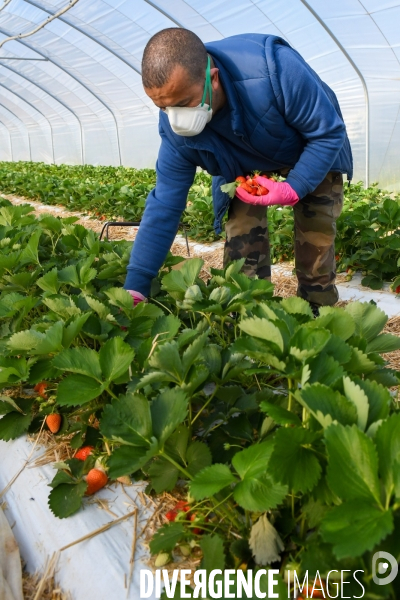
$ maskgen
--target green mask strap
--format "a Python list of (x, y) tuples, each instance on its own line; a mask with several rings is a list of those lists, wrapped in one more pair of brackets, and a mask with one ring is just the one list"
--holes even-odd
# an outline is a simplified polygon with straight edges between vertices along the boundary
[(212, 88), (210, 70), (210, 58), (208, 55), (208, 60), (206, 70), (206, 77), (204, 87), (203, 95), (201, 103), (201, 106), (204, 106), (207, 95), (208, 92), (210, 100), (208, 110), (212, 109), (211, 108), (212, 100)]

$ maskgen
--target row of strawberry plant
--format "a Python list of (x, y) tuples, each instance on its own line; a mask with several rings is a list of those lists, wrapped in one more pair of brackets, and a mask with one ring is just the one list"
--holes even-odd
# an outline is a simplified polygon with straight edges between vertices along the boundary
[[(54, 165), (24, 162), (13, 163), (1, 162), (0, 167), (0, 190), (5, 193), (15, 194), (40, 201), (50, 205), (62, 204), (71, 210), (84, 211), (102, 220), (114, 218), (137, 221), (142, 218), (147, 196), (155, 184), (155, 171), (151, 169), (138, 170), (133, 168), (116, 167)], [(213, 229), (213, 213), (211, 193), (211, 179), (207, 174), (198, 173), (189, 194), (187, 208), (183, 220), (187, 226), (189, 235), (194, 238), (205, 241), (212, 241), (218, 238)]]
[[(139, 170), (127, 168), (83, 166), (49, 165), (41, 163), (4, 163), (0, 164), (0, 190), (7, 193), (14, 193), (51, 204), (64, 204), (67, 208), (87, 211), (102, 219), (116, 217), (133, 220), (140, 220), (143, 214), (147, 194), (155, 185), (155, 171), (148, 169)], [(385, 281), (390, 281), (393, 291), (400, 291), (400, 207), (399, 196), (393, 196), (373, 185), (366, 190), (358, 183), (345, 188), (344, 210), (338, 221), (336, 246), (337, 264), (339, 272), (347, 270), (349, 279), (356, 270), (363, 272), (363, 284), (374, 289), (380, 289)], [(203, 172), (196, 174), (195, 182), (190, 190), (183, 220), (187, 227), (189, 236), (202, 241), (212, 241), (218, 238), (213, 230), (213, 212), (211, 186), (211, 177)], [(268, 212), (271, 241), (271, 258), (273, 263), (293, 259), (293, 209), (271, 207)]]
[[(388, 367), (380, 354), (400, 348), (400, 339), (381, 332), (388, 318), (374, 304), (352, 303), (344, 309), (324, 307), (316, 320), (304, 300), (273, 298), (273, 285), (265, 280), (250, 280), (240, 272), (240, 261), (213, 273), (207, 284), (198, 277), (203, 261), (194, 258), (175, 268), (182, 259), (170, 256), (153, 285), (151, 302), (133, 307), (130, 295), (121, 288), (131, 245), (125, 242), (99, 242), (97, 235), (68, 219), (43, 216), (37, 222), (28, 206), (13, 206), (5, 200), (0, 201), (0, 379), (4, 392), (0, 399), (0, 438), (10, 440), (27, 431), (38, 431), (46, 415), (57, 413), (62, 417), (58, 436), (69, 434), (71, 446), (81, 453), (57, 466), (48, 505), (62, 519), (79, 510), (88, 486), (87, 476), (96, 464), (112, 479), (125, 475), (147, 480), (154, 493), (177, 490), (185, 499), (167, 517), (170, 522), (158, 531), (149, 545), (160, 566), (182, 554), (203, 552), (203, 568), (257, 569), (266, 565), (279, 568), (283, 579), (289, 570), (323, 576), (331, 569), (364, 570), (363, 584), (371, 597), (396, 598), (400, 590), (391, 585), (377, 586), (371, 578), (372, 554), (382, 548), (400, 558), (400, 446), (400, 415), (392, 387), (398, 385), (398, 374)], [(359, 595), (360, 587), (352, 580), (345, 589)], [(284, 585), (281, 598), (288, 596)]]

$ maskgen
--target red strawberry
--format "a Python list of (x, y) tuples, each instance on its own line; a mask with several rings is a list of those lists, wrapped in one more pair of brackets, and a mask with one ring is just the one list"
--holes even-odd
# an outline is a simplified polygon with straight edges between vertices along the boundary
[(52, 413), (46, 417), (46, 423), (49, 429), (52, 433), (56, 433), (59, 431), (61, 424), (62, 419), (61, 415), (56, 413)]
[(46, 387), (47, 389), (48, 383), (43, 381), (38, 383), (34, 386), (34, 391), (40, 396), (44, 399), (47, 399), (47, 394), (46, 396), (45, 391)]
[(265, 195), (269, 193), (269, 190), (263, 186), (260, 185), (258, 189), (259, 189), (260, 195)]
[(168, 521), (172, 522), (175, 521), (177, 515), (177, 511), (173, 510), (169, 510), (165, 515)]
[(104, 487), (108, 481), (108, 477), (105, 472), (99, 469), (94, 468), (89, 471), (86, 478), (86, 481), (88, 485), (87, 489), (85, 493), (87, 495), (91, 495)]
[(183, 500), (179, 501), (178, 501), (174, 508), (175, 511), (182, 511), (187, 512), (190, 510), (190, 506), (189, 503)]
[(398, 294), (400, 293), (400, 285), (398, 285), (395, 289), (395, 293)]
[(313, 586), (309, 585), (311, 586), (308, 586), (308, 594), (306, 595), (310, 594), (309, 598), (324, 598), (325, 596), (324, 592), (323, 592), (320, 590), (314, 590), (314, 593), (313, 590)]
[(79, 460), (85, 461), (87, 457), (91, 454), (94, 447), (92, 446), (82, 446), (76, 453), (74, 457), (75, 458)]
[(238, 176), (235, 181), (240, 183), (244, 183), (246, 182), (246, 178), (243, 176)]
[[(204, 533), (204, 530), (198, 527), (194, 527), (196, 528), (193, 528), (193, 534), (198, 535)], [(190, 517), (190, 521), (192, 522), (196, 520), (197, 517), (196, 514), (192, 514)]]
[(242, 182), (239, 187), (243, 188), (246, 192), (251, 193), (252, 187), (246, 182)]

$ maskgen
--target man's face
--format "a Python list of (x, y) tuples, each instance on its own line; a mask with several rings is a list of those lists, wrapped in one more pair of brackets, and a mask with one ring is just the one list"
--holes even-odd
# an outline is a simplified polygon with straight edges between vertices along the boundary
[[(168, 82), (159, 88), (145, 88), (145, 92), (159, 109), (164, 109), (167, 107), (193, 107), (198, 106), (201, 102), (203, 94), (205, 79), (201, 82), (195, 83), (190, 83), (190, 78), (185, 68), (180, 65), (177, 65), (171, 75)], [(210, 71), (213, 93), (218, 90), (219, 85), (218, 72), (218, 68), (212, 68)], [(206, 103), (210, 101), (207, 96)]]

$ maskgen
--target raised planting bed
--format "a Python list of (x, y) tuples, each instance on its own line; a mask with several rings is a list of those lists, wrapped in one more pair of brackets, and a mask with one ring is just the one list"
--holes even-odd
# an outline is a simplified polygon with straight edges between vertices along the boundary
[[(28, 208), (0, 201), (0, 380), (2, 384), (0, 438), (11, 445), (6, 457), (13, 461), (12, 440), (51, 428), (56, 439), (70, 449), (46, 475), (47, 496), (40, 501), (40, 511), (48, 507), (62, 524), (86, 514), (90, 491), (95, 502), (101, 495), (89, 480), (94, 469), (104, 486), (125, 475), (148, 482), (147, 492), (157, 498), (166, 491), (180, 499), (167, 509), (149, 545), (154, 564), (170, 569), (185, 562), (207, 570), (219, 567), (254, 573), (267, 565), (279, 570), (282, 593), (287, 598), (287, 587), (283, 582), (289, 570), (319, 572), (324, 579), (328, 569), (364, 571), (364, 583), (370, 594), (377, 593), (371, 575), (373, 553), (381, 549), (399, 555), (399, 515), (400, 416), (398, 406), (398, 372), (388, 364), (388, 354), (400, 349), (400, 338), (384, 331), (388, 318), (374, 303), (352, 302), (343, 307), (324, 307), (315, 319), (309, 304), (300, 298), (275, 296), (272, 282), (244, 277), (240, 260), (222, 269), (211, 268), (203, 278), (204, 261), (169, 256), (153, 285), (149, 302), (133, 306), (132, 298), (122, 287), (130, 245), (124, 241), (99, 241), (97, 235), (71, 220), (43, 216), (37, 221)], [(399, 594), (395, 583), (379, 590), (382, 597)]]

